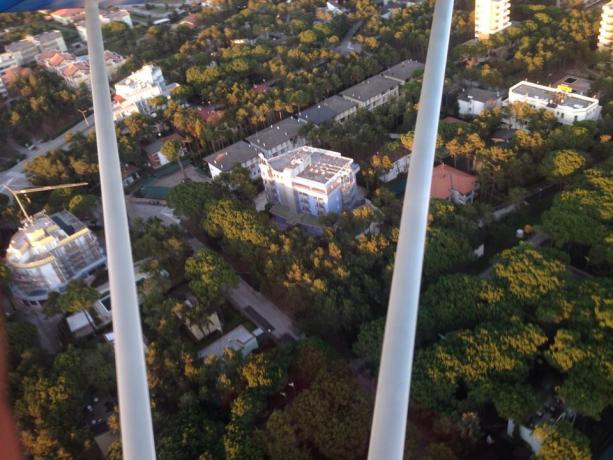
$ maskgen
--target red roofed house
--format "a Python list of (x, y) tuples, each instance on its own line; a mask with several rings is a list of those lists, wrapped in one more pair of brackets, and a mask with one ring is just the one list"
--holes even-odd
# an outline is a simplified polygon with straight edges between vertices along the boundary
[(219, 120), (223, 116), (223, 112), (210, 108), (202, 108), (198, 110), (198, 114), (201, 119), (206, 123), (213, 123)]
[(433, 171), (431, 191), (431, 198), (450, 200), (457, 204), (462, 204), (471, 203), (474, 199), (478, 186), (476, 177), (445, 164), (442, 164), (435, 167)]
[(184, 26), (190, 29), (195, 29), (199, 24), (199, 18), (198, 14), (194, 13), (192, 13), (179, 22), (178, 26)]
[(67, 9), (62, 9), (51, 12), (50, 15), (52, 19), (64, 25), (74, 24), (76, 22), (84, 19), (84, 8), (65, 8)]

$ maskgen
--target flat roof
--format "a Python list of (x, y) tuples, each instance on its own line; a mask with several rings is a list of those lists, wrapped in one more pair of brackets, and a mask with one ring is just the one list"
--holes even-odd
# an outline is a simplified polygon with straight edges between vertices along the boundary
[(418, 71), (424, 69), (425, 65), (423, 63), (409, 59), (397, 64), (380, 73), (385, 77), (393, 78), (401, 80), (405, 82), (411, 78)]
[(382, 77), (381, 75), (377, 75), (372, 77), (341, 92), (342, 96), (358, 100), (361, 102), (366, 102), (371, 98), (389, 91), (399, 86), (399, 83), (388, 78)]
[(202, 359), (208, 356), (215, 356), (222, 357), (226, 348), (235, 349), (233, 350), (240, 351), (250, 341), (255, 339), (255, 335), (248, 330), (242, 325), (241, 324), (217, 340), (206, 347), (198, 351), (198, 358)]
[(55, 40), (59, 38), (63, 38), (62, 33), (58, 30), (53, 30), (51, 31), (43, 32), (37, 35), (33, 36), (33, 39), (40, 41), (42, 41)]
[(569, 74), (563, 77), (555, 83), (556, 88), (559, 85), (564, 85), (568, 86), (573, 89), (573, 91), (578, 93), (582, 95), (587, 95), (591, 88), (592, 80), (576, 76), (576, 75)]
[(499, 92), (478, 88), (473, 88), (471, 87), (462, 91), (458, 97), (458, 100), (469, 101), (470, 99), (478, 101), (485, 103), (492, 100), (495, 100), (501, 97)]
[(223, 171), (228, 171), (238, 164), (241, 164), (257, 157), (259, 152), (256, 148), (243, 140), (241, 140), (210, 155), (205, 158), (208, 163)]
[(303, 111), (299, 116), (300, 119), (318, 125), (333, 119), (340, 114), (357, 106), (357, 103), (343, 98), (337, 95), (332, 96), (332, 97), (325, 99)]
[(353, 163), (353, 159), (346, 157), (342, 157), (340, 153), (312, 147), (304, 146), (293, 150), (287, 153), (268, 160), (268, 164), (275, 170), (282, 173), (289, 168), (297, 173), (293, 176), (309, 180), (325, 185), (342, 170), (346, 168), (350, 168)]
[(272, 125), (268, 128), (262, 130), (246, 138), (246, 141), (253, 145), (265, 150), (269, 150), (273, 148), (297, 137), (299, 129), (301, 125), (295, 118), (290, 117)]
[(556, 105), (577, 109), (583, 109), (600, 102), (596, 99), (574, 94), (569, 94), (557, 89), (524, 81), (512, 87), (508, 92), (517, 94), (534, 99), (555, 102)]

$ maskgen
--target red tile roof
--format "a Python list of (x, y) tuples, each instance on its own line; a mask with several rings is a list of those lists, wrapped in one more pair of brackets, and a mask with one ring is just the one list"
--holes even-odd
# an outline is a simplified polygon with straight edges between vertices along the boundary
[(200, 108), (202, 109), (198, 109), (198, 114), (201, 119), (205, 122), (212, 122), (216, 121), (220, 118), (222, 117), (222, 112), (209, 108)]
[(442, 164), (435, 167), (433, 171), (431, 193), (432, 198), (449, 199), (452, 194), (452, 190), (456, 190), (461, 194), (466, 195), (470, 193), (474, 190), (476, 182), (476, 177), (445, 164)]

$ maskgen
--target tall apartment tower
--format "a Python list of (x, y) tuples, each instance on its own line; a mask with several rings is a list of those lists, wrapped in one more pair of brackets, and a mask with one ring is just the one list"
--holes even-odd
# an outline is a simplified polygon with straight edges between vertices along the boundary
[(602, 51), (607, 51), (613, 54), (613, 1), (611, 1), (604, 5), (602, 9), (602, 17), (601, 21), (599, 37), (598, 42), (598, 48)]
[(475, 36), (479, 39), (487, 39), (493, 34), (501, 31), (510, 26), (510, 0), (476, 0), (475, 17)]

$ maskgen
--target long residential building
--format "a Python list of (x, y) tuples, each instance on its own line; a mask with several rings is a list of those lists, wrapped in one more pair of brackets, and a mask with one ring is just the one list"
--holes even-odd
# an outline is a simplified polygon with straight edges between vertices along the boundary
[(287, 153), (268, 159), (260, 153), (260, 169), (266, 192), (268, 203), (275, 205), (279, 204), (294, 214), (305, 213), (314, 216), (325, 215), (331, 213), (339, 213), (356, 205), (358, 198), (356, 176), (359, 167), (351, 158), (343, 157), (337, 152), (306, 146), (302, 146)]
[(578, 121), (591, 120), (598, 120), (600, 116), (601, 108), (597, 99), (573, 93), (569, 93), (558, 89), (533, 83), (527, 81), (523, 81), (518, 83), (509, 89), (509, 103), (522, 102), (526, 103), (536, 109), (543, 109), (552, 112), (560, 123), (570, 125)]
[(299, 134), (301, 126), (307, 123), (319, 126), (327, 122), (342, 122), (357, 112), (358, 109), (372, 110), (398, 97), (400, 86), (409, 80), (425, 66), (421, 63), (409, 59), (401, 62), (379, 74), (351, 87), (337, 95), (332, 96), (297, 114), (296, 118), (289, 117), (242, 140), (220, 150), (206, 157), (212, 178), (239, 165), (249, 170), (252, 180), (260, 177), (258, 156), (260, 152), (267, 160), (304, 145), (307, 140)]
[(479, 39), (488, 39), (490, 36), (503, 30), (511, 25), (510, 16), (510, 0), (476, 0), (475, 5), (475, 37)]
[(384, 77), (380, 75), (376, 75), (341, 92), (341, 96), (350, 101), (357, 103), (359, 107), (367, 110), (371, 110), (390, 101), (398, 96), (400, 83), (392, 79)]
[[(14, 65), (23, 65), (35, 61), (36, 55), (46, 51), (57, 51), (64, 52), (68, 50), (62, 35), (58, 29), (32, 36), (28, 36), (24, 39), (5, 46), (6, 53), (10, 53), (14, 61)], [(8, 59), (5, 56), (4, 60)]]
[(598, 39), (598, 46), (599, 50), (611, 53), (613, 54), (613, 0), (602, 6), (602, 14), (600, 27), (600, 31)]
[[(68, 86), (75, 89), (80, 87), (83, 84), (90, 87), (90, 68), (88, 56), (76, 57), (70, 53), (53, 51), (46, 51), (36, 56), (36, 62), (47, 70), (51, 72), (55, 73), (65, 80)], [(110, 79), (125, 62), (125, 58), (117, 53), (105, 50), (104, 57), (108, 75)]]
[(50, 291), (62, 291), (70, 280), (82, 278), (97, 268), (106, 264), (106, 257), (95, 234), (73, 215), (66, 210), (49, 216), (43, 212), (37, 214), (23, 221), (23, 226), (11, 239), (6, 255), (6, 263), (12, 274), (11, 289), (15, 297), (27, 304), (36, 304), (47, 299)]
[(175, 84), (167, 84), (160, 68), (152, 65), (146, 65), (119, 82), (115, 84), (115, 93), (114, 120), (121, 120), (134, 113), (140, 113), (149, 114), (153, 110), (149, 103), (149, 100), (160, 95), (169, 98), (172, 90), (179, 85)]

